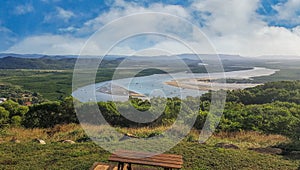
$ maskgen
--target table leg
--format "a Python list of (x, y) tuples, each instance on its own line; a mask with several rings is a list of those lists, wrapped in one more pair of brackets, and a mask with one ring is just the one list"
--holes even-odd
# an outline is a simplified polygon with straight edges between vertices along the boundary
[(132, 170), (131, 163), (128, 163), (128, 167), (127, 170)]
[(118, 165), (118, 170), (123, 170), (124, 164), (123, 162), (119, 162)]

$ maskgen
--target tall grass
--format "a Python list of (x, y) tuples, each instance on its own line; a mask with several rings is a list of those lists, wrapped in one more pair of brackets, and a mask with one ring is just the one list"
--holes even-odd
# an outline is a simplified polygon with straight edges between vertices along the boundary
[[(52, 128), (40, 128), (28, 129), (20, 127), (13, 127), (1, 132), (0, 137), (0, 142), (9, 142), (12, 138), (16, 138), (22, 142), (28, 142), (34, 139), (39, 138), (49, 142), (55, 142), (68, 139), (71, 140), (78, 141), (84, 138), (88, 138), (85, 132), (81, 126), (77, 124), (67, 124), (63, 125), (57, 125)], [(221, 132), (213, 134), (206, 143), (208, 145), (214, 145), (219, 142), (225, 142), (235, 144), (242, 148), (255, 147), (261, 147), (272, 146), (276, 145), (280, 143), (289, 142), (289, 138), (281, 135), (263, 134), (258, 132), (250, 131), (243, 131), (241, 132)], [(162, 126), (158, 127), (152, 127), (130, 128), (115, 128), (118, 132), (142, 138), (152, 137), (160, 134), (170, 128), (167, 126)], [(200, 131), (195, 130), (191, 130), (184, 140), (188, 142), (198, 142)], [(105, 126), (84, 125), (90, 129), (94, 129), (100, 133), (104, 132)]]
[(257, 147), (264, 147), (278, 145), (276, 144), (290, 142), (290, 139), (284, 136), (275, 134), (264, 134), (259, 132), (251, 131), (242, 131), (240, 132), (220, 132), (215, 134), (209, 139), (209, 143), (214, 144), (221, 141), (230, 143), (235, 144), (242, 148)]
[(69, 124), (65, 125), (58, 125), (52, 128), (47, 128), (41, 129), (43, 128), (37, 128), (29, 129), (21, 127), (13, 127), (5, 130), (1, 135), (2, 142), (7, 142), (11, 140), (12, 138), (16, 138), (22, 142), (28, 142), (38, 138), (47, 141), (52, 142), (56, 142), (62, 140), (68, 140), (66, 139), (73, 140), (77, 140), (83, 137), (84, 137), (85, 134), (83, 130), (80, 125), (74, 124)]

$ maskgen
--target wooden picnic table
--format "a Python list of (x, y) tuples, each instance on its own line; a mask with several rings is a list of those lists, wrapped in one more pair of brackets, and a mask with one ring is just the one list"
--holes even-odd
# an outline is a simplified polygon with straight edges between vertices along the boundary
[(123, 170), (124, 164), (128, 164), (128, 170), (132, 170), (132, 168), (131, 164), (144, 165), (151, 166), (162, 167), (166, 170), (176, 169), (180, 169), (182, 168), (183, 160), (181, 155), (171, 154), (158, 154), (156, 155), (152, 153), (134, 151), (122, 150), (118, 150), (109, 157), (108, 161), (118, 162), (118, 170)]

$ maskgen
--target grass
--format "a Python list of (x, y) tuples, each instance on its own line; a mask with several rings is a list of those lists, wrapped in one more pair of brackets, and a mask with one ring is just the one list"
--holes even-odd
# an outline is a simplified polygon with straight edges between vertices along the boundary
[(299, 73), (300, 75), (300, 69), (298, 68), (280, 68), (279, 67), (280, 71), (277, 71), (275, 74), (268, 76), (255, 77), (253, 78), (255, 82), (261, 82), (263, 83), (268, 82), (281, 81), (296, 80), (300, 80)]
[[(8, 129), (0, 132), (0, 169), (88, 169), (95, 162), (106, 162), (110, 153), (102, 149), (91, 141), (83, 142), (78, 142), (74, 144), (61, 143), (58, 141), (67, 139), (79, 141), (87, 136), (79, 125), (73, 124), (67, 125), (59, 125), (53, 128), (43, 129), (26, 129), (18, 127)], [(214, 135), (204, 144), (200, 144), (196, 142), (198, 135), (198, 131), (192, 131), (185, 139), (167, 153), (183, 154), (184, 162), (184, 169), (267, 169), (297, 169), (300, 164), (300, 160), (280, 155), (261, 154), (247, 149), (249, 147), (267, 147), (289, 142), (286, 137), (278, 135), (266, 135), (255, 132), (219, 133)], [(122, 129), (118, 128), (117, 130), (126, 133), (130, 133), (137, 136), (143, 137), (166, 130), (167, 127), (158, 127), (156, 128), (146, 128), (136, 129), (132, 128)], [(213, 145), (219, 142), (231, 143), (238, 145), (241, 149), (238, 150), (218, 148)], [(32, 141), (36, 138), (40, 138), (46, 141), (47, 145), (41, 145)], [(22, 143), (11, 143), (10, 140), (14, 137), (18, 138)]]
[(70, 70), (21, 70), (13, 69), (11, 70), (1, 70), (0, 81), (2, 83), (17, 85), (21, 87), (26, 90), (29, 90), (33, 92), (37, 92), (41, 94), (45, 98), (51, 100), (56, 100), (60, 98), (71, 94), (71, 90), (72, 84), (71, 82), (72, 78), (72, 71)]
[(75, 141), (85, 137), (85, 134), (83, 129), (79, 125), (75, 124), (69, 124), (65, 125), (58, 125), (52, 128), (44, 128), (46, 129), (39, 128), (27, 129), (20, 127), (13, 127), (1, 132), (1, 138), (0, 143), (3, 142), (9, 142), (13, 136), (14, 137), (15, 137), (22, 142), (30, 142), (35, 139), (37, 138), (42, 139), (48, 142), (56, 142), (62, 140), (67, 140), (65, 139), (73, 140)]
[[(1, 69), (0, 80), (0, 84), (10, 84), (19, 86), (24, 89), (33, 92), (37, 92), (42, 95), (45, 99), (52, 100), (58, 100), (71, 95), (72, 87), (72, 82), (73, 70), (43, 70), (21, 69)], [(113, 73), (113, 69), (103, 69), (98, 71), (96, 79), (97, 82), (105, 81), (110, 79)]]
[(224, 142), (234, 144), (244, 149), (256, 147), (263, 147), (274, 146), (281, 143), (286, 143), (291, 141), (286, 137), (281, 135), (275, 135), (269, 134), (269, 135), (253, 131), (247, 132), (241, 131), (243, 132), (221, 132), (217, 134), (216, 134), (209, 139), (209, 143), (214, 144), (218, 143), (219, 142)]

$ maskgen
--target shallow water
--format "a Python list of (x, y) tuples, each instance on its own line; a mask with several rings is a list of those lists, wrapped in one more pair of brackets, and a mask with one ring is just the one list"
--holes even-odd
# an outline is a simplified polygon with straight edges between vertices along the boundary
[[(126, 89), (146, 96), (143, 98), (159, 97), (174, 97), (185, 98), (188, 96), (198, 97), (207, 92), (207, 90), (199, 90), (193, 89), (183, 88), (172, 86), (165, 84), (165, 82), (176, 80), (184, 79), (203, 78), (216, 79), (220, 78), (224, 78), (224, 73), (213, 73), (209, 74), (205, 73), (182, 73), (167, 74), (156, 74), (149, 76), (128, 78), (108, 81), (82, 87), (73, 92), (72, 96), (83, 102), (92, 101), (125, 101), (129, 99), (128, 93), (123, 92), (119, 89)], [(225, 72), (225, 77), (232, 79), (248, 79), (254, 77), (266, 76), (274, 74), (277, 70), (259, 67), (255, 67), (254, 69), (248, 70)], [(255, 86), (255, 84), (226, 84), (226, 86), (230, 86), (230, 89), (234, 89), (237, 88), (241, 89)], [(105, 87), (111, 90), (105, 92), (98, 90), (102, 87)]]

